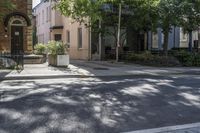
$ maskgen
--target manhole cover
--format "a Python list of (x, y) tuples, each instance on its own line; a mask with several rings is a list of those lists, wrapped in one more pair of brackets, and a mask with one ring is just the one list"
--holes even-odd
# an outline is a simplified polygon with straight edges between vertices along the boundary
[(99, 70), (110, 70), (108, 68), (96, 67), (98, 68), (94, 68), (92, 69)]

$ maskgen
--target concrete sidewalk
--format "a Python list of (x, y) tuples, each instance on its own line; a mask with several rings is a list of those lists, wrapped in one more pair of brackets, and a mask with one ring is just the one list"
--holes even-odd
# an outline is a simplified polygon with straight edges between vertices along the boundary
[(51, 77), (53, 78), (57, 76), (58, 77), (91, 77), (112, 76), (155, 76), (176, 75), (200, 75), (200, 68), (174, 67), (170, 68), (170, 67), (166, 68), (162, 67), (155, 67), (143, 66), (134, 64), (114, 63), (103, 61), (90, 61), (72, 60), (70, 65), (66, 68), (54, 67), (48, 66), (48, 64), (47, 63), (43, 64), (29, 65), (25, 65), (24, 69), (20, 72), (16, 70), (0, 70), (0, 78), (10, 79), (18, 77), (23, 78), (32, 78)]
[(52, 67), (47, 65), (49, 64), (46, 63), (44, 64), (37, 64), (25, 65), (23, 70), (22, 71), (14, 70), (0, 70), (0, 80), (4, 80), (15, 79), (36, 79), (48, 78), (65, 77), (72, 77), (77, 76), (77, 77), (81, 76), (78, 72), (74, 71), (69, 68), (65, 67), (67, 68), (61, 67), (63, 68), (57, 67)]

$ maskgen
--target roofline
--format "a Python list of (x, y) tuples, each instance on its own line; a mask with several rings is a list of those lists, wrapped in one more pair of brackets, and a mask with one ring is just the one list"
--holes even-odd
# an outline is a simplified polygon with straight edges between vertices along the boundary
[(43, 2), (47, 0), (41, 0), (40, 3), (39, 3), (34, 7), (31, 9), (34, 10), (35, 9), (43, 3), (45, 3)]

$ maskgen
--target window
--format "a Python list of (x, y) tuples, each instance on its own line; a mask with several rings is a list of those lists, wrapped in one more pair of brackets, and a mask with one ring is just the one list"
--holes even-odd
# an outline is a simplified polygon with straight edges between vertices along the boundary
[(48, 19), (49, 15), (49, 10), (47, 6), (46, 11), (46, 22), (48, 22), (49, 18)]
[(16, 25), (14, 24), (19, 25), (23, 23), (19, 20), (15, 20), (15, 22), (14, 20), (12, 24), (13, 24)]
[(82, 28), (78, 28), (78, 48), (82, 48)]
[(70, 31), (68, 29), (66, 33), (67, 42), (69, 45), (70, 41)]
[(152, 40), (153, 38), (152, 43), (153, 43), (152, 46), (153, 50), (154, 48), (157, 49), (158, 47), (158, 34), (157, 33), (153, 33), (153, 37)]
[(180, 40), (183, 41), (187, 41), (187, 34), (185, 34), (183, 28), (180, 28)]
[(41, 16), (39, 12), (38, 21), (38, 26), (40, 26), (40, 22), (41, 18), (40, 19)]
[(57, 41), (62, 41), (62, 35), (60, 34), (55, 34), (54, 36), (54, 40)]
[(42, 24), (44, 24), (44, 10), (42, 10)]

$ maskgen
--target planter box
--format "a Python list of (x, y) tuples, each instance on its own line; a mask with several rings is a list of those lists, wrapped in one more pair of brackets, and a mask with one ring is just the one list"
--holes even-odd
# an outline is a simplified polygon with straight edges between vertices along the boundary
[(57, 65), (56, 56), (50, 55), (48, 55), (48, 64), (54, 66), (56, 66)]
[(56, 66), (68, 66), (69, 64), (69, 55), (59, 55), (55, 56), (51, 55), (48, 55), (48, 61), (49, 65)]
[(47, 59), (46, 55), (24, 55), (24, 64), (42, 64), (46, 62), (46, 57)]
[(57, 55), (57, 66), (68, 66), (69, 64), (69, 55)]

